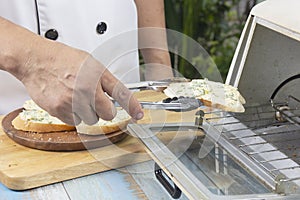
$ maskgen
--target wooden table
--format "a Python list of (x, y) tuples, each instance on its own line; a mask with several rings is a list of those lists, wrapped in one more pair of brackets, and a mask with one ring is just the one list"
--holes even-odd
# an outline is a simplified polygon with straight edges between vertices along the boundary
[[(26, 199), (38, 200), (49, 199), (49, 200), (56, 199), (64, 200), (67, 199), (75, 200), (98, 199), (163, 199), (172, 199), (169, 195), (156, 179), (154, 173), (154, 161), (147, 159), (148, 161), (136, 164), (117, 169), (110, 170), (65, 181), (61, 181), (57, 183), (23, 191), (16, 191), (9, 189), (0, 183), (0, 199), (3, 200)], [(151, 95), (154, 100), (159, 100), (162, 96), (158, 94)], [(140, 100), (144, 100), (145, 95), (141, 94), (139, 97)], [(187, 199), (184, 195), (179, 199)], [(143, 123), (150, 120), (146, 119), (140, 123)], [(174, 121), (179, 120), (174, 117)]]

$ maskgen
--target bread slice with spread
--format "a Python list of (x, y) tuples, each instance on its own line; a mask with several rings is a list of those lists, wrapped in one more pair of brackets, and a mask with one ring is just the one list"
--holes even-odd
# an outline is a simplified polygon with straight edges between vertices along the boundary
[(76, 131), (83, 134), (93, 135), (108, 134), (126, 128), (128, 123), (131, 118), (124, 109), (118, 108), (116, 117), (112, 121), (107, 121), (100, 119), (96, 124), (92, 125), (88, 125), (83, 122), (77, 126), (73, 126), (66, 124), (57, 118), (52, 116), (47, 112), (41, 108), (34, 102), (31, 100), (29, 100), (24, 103), (23, 107), (23, 111), (19, 113), (19, 115), (12, 121), (12, 125), (13, 125), (15, 129), (24, 131), (44, 133), (45, 132), (50, 133), (48, 132), (71, 131)]
[(99, 119), (99, 120), (96, 124), (92, 125), (88, 125), (83, 122), (82, 122), (78, 125), (76, 127), (78, 133), (90, 135), (95, 135), (106, 134), (126, 129), (126, 127), (129, 122), (131, 118), (128, 114), (124, 109), (118, 108), (117, 111), (115, 118), (110, 121), (106, 121), (102, 119)]
[(12, 121), (12, 125), (13, 125), (15, 129), (24, 131), (35, 132), (49, 132), (70, 131), (75, 130), (75, 127), (70, 125), (66, 124), (57, 118), (52, 116), (47, 112), (41, 108), (31, 100), (29, 100), (24, 103), (23, 107), (23, 111), (19, 113), (19, 115)]
[(243, 104), (247, 103), (245, 100), (238, 90), (238, 89), (230, 85), (225, 84), (218, 82), (210, 81), (207, 79), (194, 79), (190, 82), (171, 83), (164, 91), (167, 96), (172, 98), (177, 96), (194, 97), (200, 99), (206, 106), (210, 107), (214, 107), (225, 111), (234, 112), (244, 112), (245, 110)]

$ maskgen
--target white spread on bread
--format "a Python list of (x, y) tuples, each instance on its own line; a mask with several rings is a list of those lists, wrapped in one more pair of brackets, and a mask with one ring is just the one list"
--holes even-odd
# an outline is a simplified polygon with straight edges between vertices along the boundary
[(66, 124), (57, 118), (50, 115), (49, 113), (42, 109), (31, 100), (29, 100), (24, 103), (23, 107), (23, 111), (19, 113), (19, 114), (16, 118), (12, 120), (12, 125), (13, 125), (15, 129), (24, 131), (37, 132), (41, 133), (43, 132), (47, 133), (48, 132), (69, 131), (74, 131), (76, 127)]
[(29, 100), (25, 102), (23, 106), (24, 110), (19, 114), (21, 119), (25, 121), (29, 121), (37, 123), (48, 124), (66, 124), (57, 118), (52, 116), (47, 112), (41, 108), (32, 100)]
[(66, 124), (57, 118), (52, 116), (48, 113), (49, 112), (38, 110), (24, 110), (19, 114), (21, 119), (25, 121), (29, 121), (37, 123), (48, 124)]
[(227, 111), (240, 112), (244, 112), (244, 108), (242, 104), (245, 104), (245, 100), (236, 88), (230, 85), (225, 84), (218, 82), (210, 81), (207, 79), (194, 79), (190, 82), (176, 83), (171, 83), (168, 88), (164, 90), (164, 93), (171, 98), (177, 96), (182, 96), (199, 98), (199, 99), (207, 101), (211, 103), (211, 105), (220, 105), (218, 106)]

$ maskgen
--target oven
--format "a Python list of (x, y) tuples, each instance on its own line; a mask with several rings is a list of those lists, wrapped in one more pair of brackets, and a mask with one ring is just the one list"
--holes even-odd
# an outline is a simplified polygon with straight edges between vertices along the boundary
[[(193, 115), (193, 121), (185, 121), (184, 113), (180, 123), (129, 124), (128, 129), (131, 134), (139, 138), (144, 144), (148, 152), (155, 161), (154, 172), (159, 182), (163, 185), (173, 198), (179, 198), (182, 192), (190, 199), (300, 199), (300, 60), (300, 9), (300, 0), (267, 0), (253, 8), (245, 25), (227, 76), (226, 83), (237, 87), (246, 100), (245, 113), (230, 113), (215, 109), (211, 110), (205, 109), (186, 113), (186, 115)], [(162, 138), (164, 134), (172, 134), (176, 136), (171, 141), (165, 142)]]

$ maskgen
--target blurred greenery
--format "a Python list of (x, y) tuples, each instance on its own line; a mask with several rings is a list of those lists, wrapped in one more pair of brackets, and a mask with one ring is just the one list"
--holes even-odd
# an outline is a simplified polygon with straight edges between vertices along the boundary
[[(241, 33), (251, 8), (259, 1), (249, 0), (165, 0), (166, 28), (180, 32), (190, 37), (196, 41), (206, 50), (217, 66), (224, 81), (228, 72), (231, 61)], [(179, 73), (188, 78), (200, 78), (201, 76), (193, 66), (201, 66), (204, 59), (201, 55), (193, 57), (193, 62), (189, 63), (184, 59), (180, 57), (176, 54), (171, 54), (173, 66)], [(189, 49), (183, 41), (181, 52), (183, 52), (183, 56), (189, 53)], [(213, 73), (209, 67), (207, 69), (207, 73)], [(168, 41), (171, 46), (174, 41), (170, 40)]]

